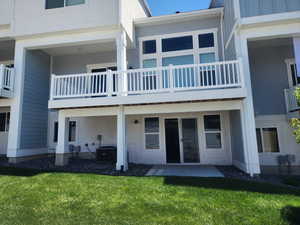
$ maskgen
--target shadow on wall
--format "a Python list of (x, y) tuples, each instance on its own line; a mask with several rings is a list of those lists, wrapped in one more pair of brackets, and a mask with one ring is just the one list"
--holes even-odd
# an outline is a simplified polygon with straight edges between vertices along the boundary
[(249, 192), (266, 194), (291, 195), (300, 196), (300, 189), (289, 189), (279, 186), (266, 183), (258, 182), (247, 181), (243, 181), (235, 179), (223, 178), (203, 178), (199, 179), (195, 178), (171, 177), (164, 177), (164, 185), (185, 186), (203, 188), (216, 189), (234, 191), (245, 191)]
[(281, 211), (281, 215), (283, 219), (287, 221), (290, 225), (299, 225), (300, 223), (300, 207), (286, 206)]

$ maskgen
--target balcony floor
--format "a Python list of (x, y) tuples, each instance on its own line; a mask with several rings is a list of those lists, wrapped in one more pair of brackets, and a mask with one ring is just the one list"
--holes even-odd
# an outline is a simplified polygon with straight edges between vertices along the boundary
[(87, 107), (107, 106), (124, 105), (156, 104), (159, 103), (171, 103), (193, 101), (211, 101), (233, 99), (241, 99), (246, 97), (246, 92), (244, 88), (227, 88), (223, 89), (218, 89), (200, 90), (186, 91), (170, 93), (160, 93), (141, 95), (118, 96), (110, 97), (104, 97), (82, 98), (74, 98), (54, 100), (49, 100), (49, 108), (52, 109), (82, 108)]

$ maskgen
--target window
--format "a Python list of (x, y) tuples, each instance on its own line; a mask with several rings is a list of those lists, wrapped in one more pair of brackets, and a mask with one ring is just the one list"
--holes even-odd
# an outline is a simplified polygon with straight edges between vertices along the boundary
[(75, 142), (76, 140), (76, 121), (70, 121), (69, 124), (69, 142)]
[(153, 68), (157, 67), (157, 60), (155, 59), (147, 59), (143, 61), (143, 68)]
[(206, 143), (206, 148), (209, 149), (218, 149), (222, 148), (221, 131), (221, 122), (220, 115), (207, 115), (205, 116), (204, 117), (204, 124)]
[(159, 131), (159, 118), (145, 118), (144, 123), (145, 121), (145, 149), (150, 150), (160, 149), (159, 137), (160, 136)]
[(199, 44), (199, 48), (205, 48), (214, 47), (214, 35), (213, 33), (209, 33), (207, 34), (200, 34), (198, 37)]
[(265, 152), (266, 153), (278, 153), (280, 152), (279, 145), (277, 128), (260, 128), (256, 129), (257, 140), (258, 148), (258, 152), (261, 153)]
[(296, 85), (300, 84), (300, 77), (298, 76), (297, 75), (297, 68), (296, 64), (290, 64), (291, 70), (291, 74), (293, 82), (293, 86), (298, 86)]
[(57, 143), (58, 139), (58, 122), (55, 122), (54, 125), (54, 131), (53, 142), (56, 143)]
[(200, 54), (200, 62), (201, 64), (206, 63), (212, 63), (216, 61), (215, 58), (215, 53), (202, 53), (204, 54)]
[(166, 57), (162, 59), (162, 65), (164, 66), (168, 66), (172, 64), (173, 65), (183, 65), (194, 64), (194, 59), (193, 55), (186, 55), (184, 56), (167, 57)]
[(193, 49), (193, 36), (186, 36), (184, 37), (179, 37), (164, 39), (162, 39), (162, 52), (176, 51), (183, 50)]
[(3, 112), (1, 113), (0, 114), (0, 132), (8, 132), (9, 130), (10, 114), (10, 112)]
[(81, 4), (85, 4), (85, 0), (46, 0), (46, 9), (60, 8), (68, 6), (78, 5)]
[[(76, 121), (70, 121), (69, 124), (69, 130), (68, 141), (71, 142), (75, 142), (76, 140)], [(54, 127), (53, 142), (56, 143), (57, 143), (58, 139), (58, 122), (56, 122), (58, 121), (54, 122)]]
[(144, 41), (143, 44), (143, 54), (151, 54), (156, 53), (156, 40), (150, 40), (148, 41)]
[(140, 66), (144, 68), (150, 68), (162, 66), (169, 66), (170, 64), (177, 65), (197, 64), (202, 63), (210, 63), (214, 62), (218, 60), (218, 53), (215, 42), (215, 36), (217, 32), (216, 28), (210, 32), (206, 32), (201, 34), (201, 31), (195, 31), (187, 33), (179, 33), (168, 35), (167, 37), (164, 35), (154, 36), (156, 37), (142, 38), (140, 41)]

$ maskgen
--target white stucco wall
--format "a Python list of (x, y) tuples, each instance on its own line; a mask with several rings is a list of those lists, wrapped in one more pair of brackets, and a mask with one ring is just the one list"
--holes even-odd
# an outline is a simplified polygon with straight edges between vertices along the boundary
[[(198, 126), (198, 134), (201, 164), (208, 165), (206, 164), (219, 165), (232, 165), (232, 157), (230, 145), (230, 135), (229, 116), (228, 112), (216, 112), (212, 113), (192, 113), (170, 114), (131, 115), (126, 117), (127, 125), (127, 142), (129, 158), (129, 161), (133, 163), (146, 164), (166, 164), (166, 156), (164, 124), (164, 119), (169, 118), (197, 118)], [(116, 117), (110, 116), (112, 117), (95, 117), (71, 118), (71, 121), (77, 121), (77, 139), (74, 145), (80, 145), (83, 151), (87, 151), (84, 146), (87, 142), (91, 147), (94, 142), (98, 147), (97, 135), (101, 134), (103, 137), (102, 145), (111, 145), (116, 146), (117, 142), (116, 132), (117, 128), (117, 124)], [(219, 150), (210, 150), (206, 149), (204, 132), (203, 117), (206, 114), (220, 114), (222, 121), (222, 140), (223, 148)], [(145, 150), (144, 143), (144, 117), (160, 117), (160, 150)], [(54, 123), (57, 119), (57, 113), (50, 113), (49, 120), (49, 146), (54, 149), (56, 145), (53, 141), (53, 135)], [(139, 123), (133, 123), (136, 119)], [(94, 150), (95, 146), (90, 148)]]
[[(0, 132), (0, 155), (5, 155), (7, 151), (8, 136), (8, 132)], [(8, 112), (10, 111), (9, 108), (5, 107), (0, 107), (0, 112)], [(1, 98), (0, 100), (1, 102)]]
[(292, 133), (292, 129), (289, 125), (286, 115), (270, 115), (266, 116), (260, 116), (256, 117), (256, 127), (259, 128), (277, 128), (280, 153), (260, 153), (259, 156), (261, 165), (268, 166), (276, 166), (278, 165), (277, 161), (277, 157), (280, 155), (284, 155), (291, 154), (296, 156), (296, 165), (300, 165), (300, 145), (296, 143), (295, 138)]

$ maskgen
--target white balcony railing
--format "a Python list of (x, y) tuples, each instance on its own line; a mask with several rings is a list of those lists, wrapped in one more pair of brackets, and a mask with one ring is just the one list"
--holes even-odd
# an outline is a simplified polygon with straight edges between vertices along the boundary
[(8, 68), (4, 66), (6, 65), (0, 65), (0, 90), (3, 90), (8, 92), (12, 92), (14, 88), (14, 69), (12, 68)]
[(288, 89), (286, 89), (284, 90), (285, 94), (286, 104), (287, 111), (288, 113), (298, 111), (296, 110), (300, 110), (300, 105), (299, 105), (297, 100), (295, 94), (296, 87)]
[(139, 69), (123, 71), (110, 71), (103, 73), (95, 73), (71, 75), (52, 75), (51, 84), (51, 100), (67, 98), (96, 97), (136, 95), (161, 93), (208, 89), (221, 89), (242, 87), (243, 83), (243, 77), (241, 71), (240, 62), (236, 61), (218, 62), (215, 63), (192, 65), (161, 67), (148, 69)]

